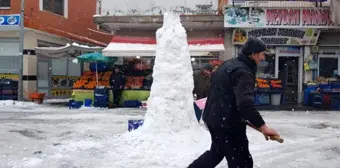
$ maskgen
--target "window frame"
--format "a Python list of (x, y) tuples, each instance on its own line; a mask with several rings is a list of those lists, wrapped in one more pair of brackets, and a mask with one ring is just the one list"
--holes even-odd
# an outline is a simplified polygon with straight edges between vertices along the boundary
[[(65, 14), (61, 15), (53, 12), (54, 11), (44, 10), (43, 5), (43, 1), (45, 0), (39, 0), (39, 9), (42, 11), (48, 12), (57, 16), (62, 16), (60, 17), (68, 18), (68, 1), (70, 0), (63, 0), (64, 2), (64, 6), (63, 11), (64, 9), (63, 13)], [(55, 0), (51, 0), (49, 1), (53, 1)]]
[(0, 10), (5, 9), (11, 9), (11, 0), (9, 0), (9, 6), (5, 7), (6, 6), (0, 6)]
[(333, 55), (326, 54), (322, 54), (324, 55), (320, 55), (318, 56), (318, 60), (317, 65), (318, 63), (317, 76), (321, 75), (320, 74), (320, 58), (337, 58), (338, 60), (338, 70), (337, 68), (338, 72), (338, 75), (340, 75), (339, 68), (340, 70), (340, 56), (338, 55), (331, 54)]

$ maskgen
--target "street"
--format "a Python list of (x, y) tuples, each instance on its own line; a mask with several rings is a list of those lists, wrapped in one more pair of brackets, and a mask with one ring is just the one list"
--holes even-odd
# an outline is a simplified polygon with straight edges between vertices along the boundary
[[(40, 107), (36, 109), (32, 105), (32, 108), (20, 108), (0, 109), (0, 167), (7, 168), (23, 168), (60, 167), (64, 168), (75, 167), (111, 167), (130, 168), (141, 163), (140, 167), (144, 167), (140, 159), (133, 154), (129, 155), (129, 151), (133, 151), (130, 147), (117, 137), (127, 131), (127, 119), (142, 119), (146, 111), (139, 109), (120, 109), (110, 110), (104, 109), (84, 108), (77, 110), (70, 110), (64, 107)], [(261, 134), (249, 129), (250, 148), (254, 158), (255, 166), (263, 168), (279, 167), (290, 168), (298, 167), (303, 168), (336, 168), (340, 162), (340, 113), (334, 112), (293, 112), (284, 111), (280, 112), (261, 112), (270, 126), (277, 129), (285, 140), (284, 145), (276, 142), (266, 142)], [(200, 144), (196, 142), (191, 146), (183, 148), (180, 143), (178, 149), (171, 148), (168, 153), (156, 156), (148, 167), (182, 167), (189, 163), (210, 146), (210, 138), (207, 133)], [(147, 155), (156, 151), (146, 151), (142, 155)], [(218, 166), (226, 165), (225, 161)], [(176, 152), (181, 151), (180, 156)]]

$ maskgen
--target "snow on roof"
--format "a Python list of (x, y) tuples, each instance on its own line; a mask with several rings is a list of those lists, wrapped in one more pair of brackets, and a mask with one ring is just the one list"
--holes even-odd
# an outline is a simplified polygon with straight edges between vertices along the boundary
[[(103, 56), (123, 57), (134, 56), (132, 57), (139, 56), (156, 56), (156, 39), (151, 37), (129, 37), (115, 36), (112, 40), (110, 44), (103, 50)], [(210, 52), (216, 52), (225, 51), (224, 44), (224, 38), (205, 38), (203, 39), (189, 39), (188, 41), (189, 47), (189, 51), (192, 56), (206, 56)]]
[(59, 47), (36, 47), (35, 50), (37, 56), (42, 57), (54, 58), (56, 59), (69, 56), (71, 54), (69, 53), (75, 51), (90, 52), (101, 52), (103, 49), (103, 47), (97, 47), (99, 46), (92, 47), (85, 45), (81, 45), (76, 43), (72, 43), (72, 44), (67, 43), (65, 46)]

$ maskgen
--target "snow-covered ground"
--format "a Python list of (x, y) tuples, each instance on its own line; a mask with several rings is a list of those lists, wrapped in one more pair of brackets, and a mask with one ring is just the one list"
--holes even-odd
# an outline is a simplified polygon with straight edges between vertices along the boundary
[[(129, 147), (135, 145), (124, 143), (123, 139), (127, 139), (138, 132), (138, 131), (127, 133), (128, 119), (140, 119), (144, 117), (145, 111), (140, 109), (118, 109), (112, 110), (104, 109), (84, 108), (77, 110), (70, 110), (65, 107), (52, 107), (45, 105), (40, 106), (29, 103), (14, 103), (9, 101), (0, 103), (0, 105), (6, 104), (0, 108), (0, 168), (40, 168), (44, 167), (55, 168), (107, 168), (111, 167), (128, 168), (134, 167), (163, 168), (172, 168), (185, 167), (194, 159), (208, 148), (210, 144), (210, 138), (207, 132), (199, 140), (190, 138), (190, 134), (197, 134), (193, 132), (182, 132), (164, 137), (149, 137), (150, 145), (161, 144), (168, 144), (167, 148), (162, 147), (159, 151), (148, 151), (137, 153)], [(266, 142), (261, 134), (250, 129), (248, 133), (250, 141), (250, 147), (257, 167), (266, 168), (335, 168), (339, 166), (340, 162), (340, 112), (294, 112), (283, 111), (279, 112), (262, 112), (268, 124), (279, 131), (285, 140), (284, 145), (276, 142)], [(139, 159), (141, 155), (147, 155), (149, 159), (143, 161)], [(219, 166), (223, 168), (227, 162), (223, 161)], [(170, 142), (178, 142), (180, 137), (182, 143), (172, 144)], [(147, 142), (139, 142), (136, 138), (136, 143), (149, 143)]]

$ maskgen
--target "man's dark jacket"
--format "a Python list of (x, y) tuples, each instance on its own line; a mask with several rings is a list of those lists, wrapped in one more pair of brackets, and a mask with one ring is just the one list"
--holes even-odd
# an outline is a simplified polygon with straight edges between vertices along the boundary
[[(119, 90), (124, 88), (125, 84), (126, 81), (124, 80), (126, 80), (124, 76), (125, 75), (123, 75), (119, 72), (117, 73), (113, 72), (110, 78), (110, 83), (113, 88), (113, 89), (117, 89)], [(121, 88), (122, 86), (123, 88)]]
[(254, 105), (254, 98), (253, 93), (255, 85), (255, 79), (257, 67), (255, 62), (247, 56), (241, 53), (238, 57), (224, 62), (212, 76), (211, 85), (209, 94), (203, 114), (203, 119), (207, 126), (211, 128), (220, 128), (228, 132), (236, 132), (245, 131), (246, 127), (245, 119), (247, 120), (256, 126), (259, 127), (265, 123), (261, 116)]

